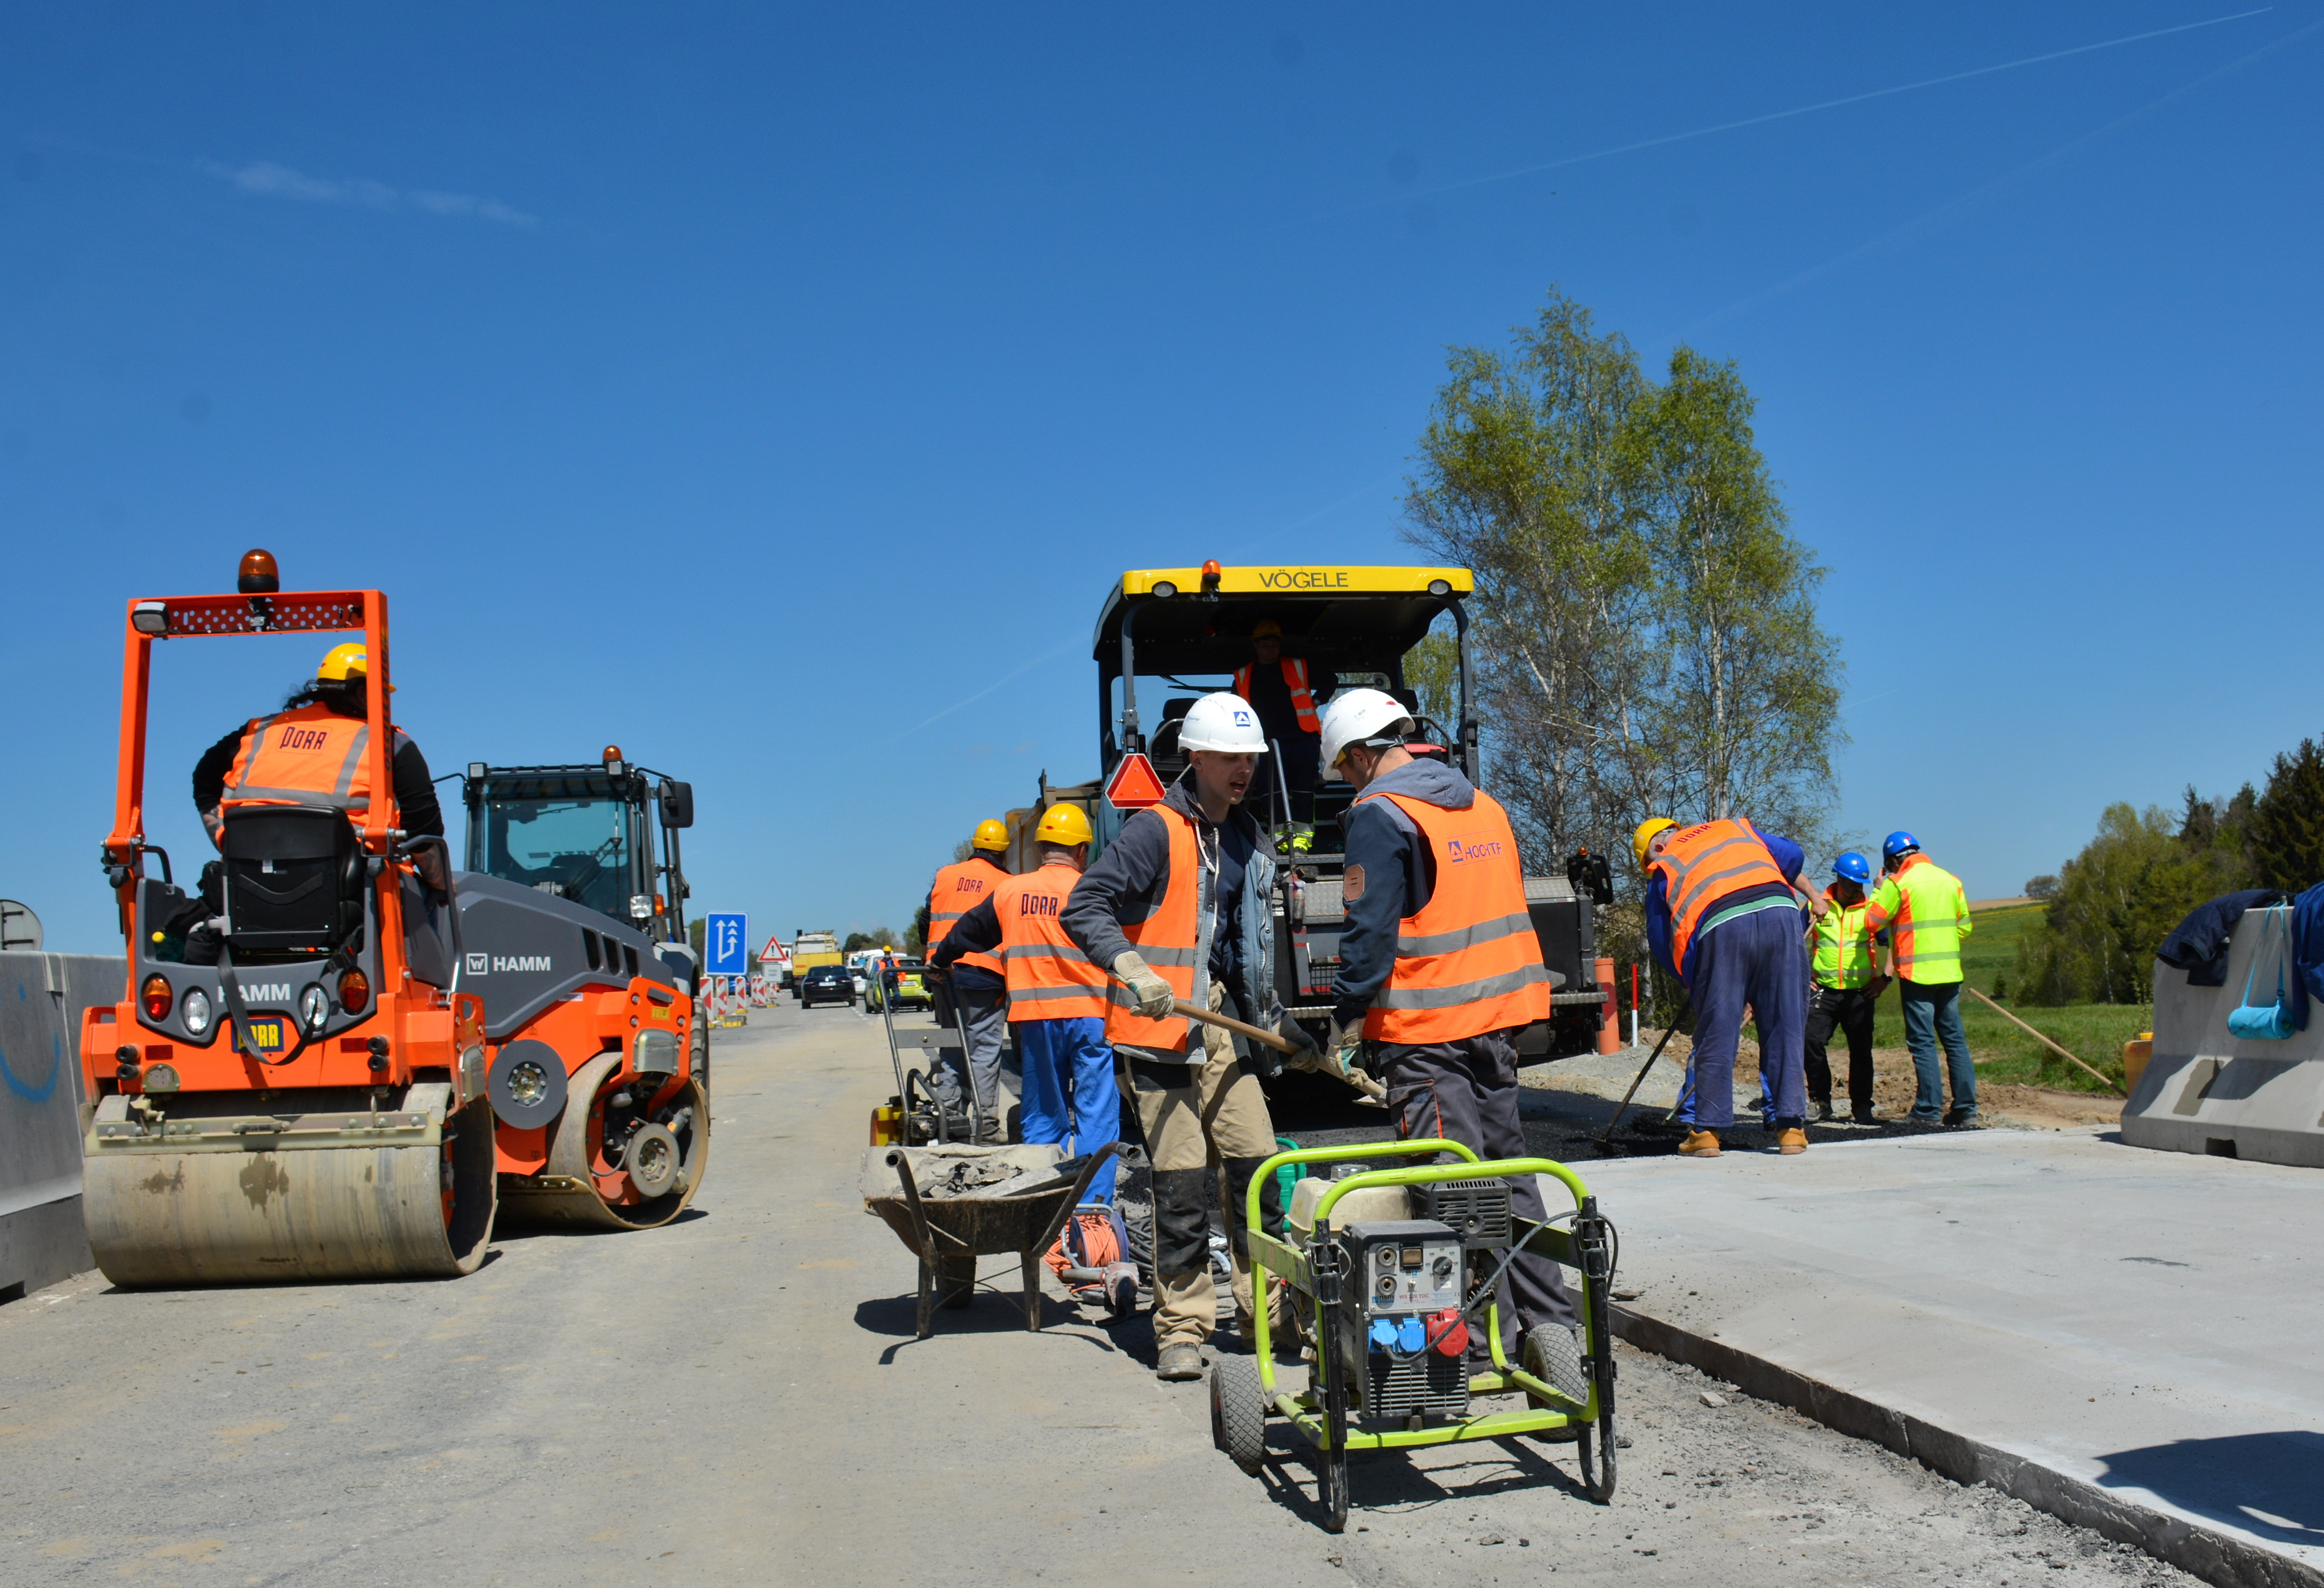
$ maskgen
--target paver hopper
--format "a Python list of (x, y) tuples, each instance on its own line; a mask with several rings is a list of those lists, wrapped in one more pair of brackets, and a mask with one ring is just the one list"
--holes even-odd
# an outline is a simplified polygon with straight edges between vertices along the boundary
[(172, 1284), (459, 1274), (480, 1264), (503, 1190), (549, 1219), (616, 1228), (665, 1223), (689, 1201), (706, 1167), (709, 1119), (688, 1064), (693, 1003), (643, 936), (579, 906), (493, 879), (456, 874), (443, 840), (399, 831), (384, 798), (359, 809), (327, 796), (229, 809), (220, 825), (221, 856), (191, 893), (174, 882), (168, 854), (147, 842), (143, 796), (147, 700), (154, 641), (203, 636), (359, 632), (368, 656), (368, 720), (355, 746), (374, 790), (392, 789), (387, 604), (380, 591), (280, 592), (271, 556), (245, 557), (238, 593), (135, 600), (128, 610), (116, 811), (102, 855), (126, 943), (129, 975), (124, 1001), (86, 1011), (80, 1041), (88, 1098), (84, 1211), (97, 1263), (117, 1284)]

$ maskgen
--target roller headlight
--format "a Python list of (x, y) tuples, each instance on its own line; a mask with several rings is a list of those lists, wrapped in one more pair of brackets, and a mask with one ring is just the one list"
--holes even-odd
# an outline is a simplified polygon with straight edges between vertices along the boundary
[(301, 992), (299, 1008), (302, 1025), (309, 1033), (319, 1032), (328, 1019), (331, 1001), (321, 984), (309, 983)]
[(212, 1023), (213, 1009), (210, 998), (203, 989), (196, 987), (189, 989), (184, 994), (180, 1008), (182, 1023), (188, 1033), (198, 1038), (207, 1034)]

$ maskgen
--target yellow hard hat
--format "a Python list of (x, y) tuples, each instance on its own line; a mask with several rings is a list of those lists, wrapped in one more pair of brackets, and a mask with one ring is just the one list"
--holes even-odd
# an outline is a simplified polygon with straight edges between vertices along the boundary
[(367, 676), (367, 651), (364, 643), (349, 642), (335, 646), (325, 655), (318, 668), (317, 678), (321, 680), (344, 681), (351, 673)]
[(998, 818), (988, 818), (979, 823), (974, 832), (973, 845), (975, 849), (996, 852), (1004, 851), (1009, 847), (1009, 835), (1005, 824)]
[(1052, 805), (1042, 816), (1035, 835), (1038, 843), (1072, 846), (1091, 842), (1093, 835), (1087, 817), (1079, 806), (1069, 803)]
[(1642, 870), (1646, 865), (1649, 844), (1656, 834), (1677, 825), (1674, 820), (1665, 817), (1652, 817), (1640, 824), (1634, 833), (1633, 846), (1635, 862)]
[(1284, 632), (1279, 623), (1270, 617), (1258, 621), (1251, 630), (1251, 638), (1256, 639), (1266, 637), (1281, 637)]

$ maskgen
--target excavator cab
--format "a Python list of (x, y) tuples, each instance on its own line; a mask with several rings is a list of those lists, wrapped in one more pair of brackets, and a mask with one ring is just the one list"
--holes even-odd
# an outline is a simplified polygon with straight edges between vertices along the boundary
[[(1095, 630), (1102, 780), (1081, 789), (1043, 789), (1043, 803), (1066, 797), (1088, 807), (1099, 850), (1119, 832), (1127, 815), (1102, 795), (1126, 756), (1144, 754), (1165, 786), (1184, 773), (1190, 762), (1177, 738), (1185, 713), (1204, 693), (1231, 688), (1236, 669), (1252, 662), (1252, 630), (1264, 619), (1280, 625), (1282, 655), (1335, 676), (1336, 688), (1371, 688), (1386, 691), (1410, 708), (1417, 730), (1413, 752), (1443, 758), (1475, 781), (1482, 776), (1466, 602), (1474, 584), (1468, 568), (1418, 567), (1223, 567), (1213, 560), (1198, 568), (1129, 570), (1108, 591)], [(1278, 886), (1277, 992), (1286, 1010), (1320, 1037), (1328, 1020), (1343, 913), (1344, 816), (1356, 792), (1323, 768), (1314, 791), (1312, 847), (1285, 856)], [(1519, 1048), (1532, 1057), (1587, 1052), (1596, 1046), (1603, 993), (1596, 983), (1591, 900), (1567, 875), (1526, 877), (1528, 906), (1554, 983), (1552, 1019), (1526, 1033)], [(1262, 757), (1246, 798), (1263, 831), (1283, 827), (1293, 815), (1276, 753)], [(1450, 660), (1445, 721), (1433, 719), (1421, 688), (1423, 644), (1449, 620), (1451, 653), (1428, 659), (1438, 669)]]

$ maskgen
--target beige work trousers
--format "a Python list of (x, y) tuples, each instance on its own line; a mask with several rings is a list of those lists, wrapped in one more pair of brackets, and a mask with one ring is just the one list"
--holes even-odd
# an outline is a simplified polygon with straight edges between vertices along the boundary
[[(1157, 1218), (1160, 1175), (1221, 1166), (1222, 1159), (1262, 1158), (1277, 1151), (1273, 1126), (1259, 1081), (1237, 1061), (1229, 1032), (1195, 1022), (1208, 1055), (1204, 1065), (1185, 1066), (1186, 1085), (1163, 1087), (1149, 1078), (1153, 1066), (1141, 1075), (1121, 1066), (1120, 1087), (1133, 1101), (1157, 1180)], [(1176, 1343), (1202, 1344), (1213, 1334), (1216, 1319), (1215, 1289), (1207, 1265), (1189, 1272), (1157, 1272), (1153, 1324), (1157, 1350)], [(1252, 1303), (1252, 1270), (1240, 1240), (1245, 1211), (1240, 1205), (1224, 1208), (1233, 1266), (1232, 1291), (1238, 1313), (1249, 1317)], [(1215, 1011), (1223, 1005), (1222, 991), (1213, 983), (1208, 1005)]]

